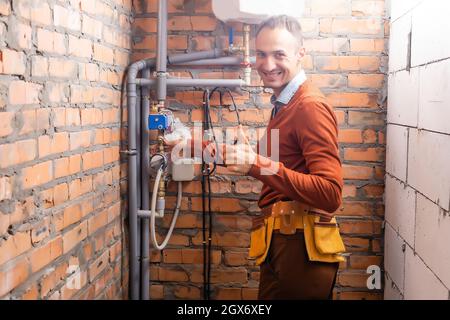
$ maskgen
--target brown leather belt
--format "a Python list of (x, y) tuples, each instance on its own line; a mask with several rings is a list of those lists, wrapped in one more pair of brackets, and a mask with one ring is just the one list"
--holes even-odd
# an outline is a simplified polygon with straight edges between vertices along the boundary
[[(264, 226), (264, 220), (273, 215), (276, 217), (284, 215), (289, 214), (289, 212), (283, 212), (283, 209), (280, 210), (276, 207), (281, 204), (288, 203), (294, 203), (294, 201), (288, 201), (283, 203), (280, 201), (265, 207), (261, 208), (261, 214), (252, 218), (252, 231)], [(317, 215), (320, 216), (320, 222), (329, 222), (332, 218), (332, 214), (322, 210), (309, 207), (305, 208), (307, 214)], [(297, 212), (298, 215), (301, 212)], [(295, 212), (291, 212), (292, 214)]]

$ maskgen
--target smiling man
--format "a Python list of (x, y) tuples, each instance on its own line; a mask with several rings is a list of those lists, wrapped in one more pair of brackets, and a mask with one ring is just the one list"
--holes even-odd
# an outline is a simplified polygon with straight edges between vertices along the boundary
[[(251, 241), (250, 254), (261, 267), (259, 299), (331, 299), (339, 264), (345, 258), (341, 255), (345, 249), (333, 214), (341, 205), (343, 181), (337, 141), (338, 132), (336, 115), (321, 92), (308, 81), (302, 67), (301, 61), (305, 54), (300, 24), (297, 20), (288, 16), (274, 16), (265, 21), (259, 26), (256, 37), (256, 67), (265, 87), (272, 88), (274, 93), (271, 99), (273, 105), (272, 116), (267, 128), (267, 145), (271, 145), (272, 132), (277, 131), (279, 135), (279, 161), (275, 161), (254, 152), (246, 140), (239, 145), (227, 148), (226, 161), (229, 170), (254, 177), (264, 183), (258, 204), (262, 212), (261, 216), (254, 219)], [(251, 159), (246, 163), (236, 163), (235, 159)], [(265, 168), (271, 168), (271, 174), (263, 172)]]

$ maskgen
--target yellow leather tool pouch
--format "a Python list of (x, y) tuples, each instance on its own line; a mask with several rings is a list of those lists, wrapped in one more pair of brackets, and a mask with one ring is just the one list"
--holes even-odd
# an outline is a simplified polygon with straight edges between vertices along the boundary
[(338, 226), (335, 219), (334, 217), (330, 222), (314, 222), (314, 238), (316, 247), (318, 251), (322, 254), (333, 254), (345, 252), (345, 247), (340, 235)]
[(249, 253), (249, 257), (251, 258), (255, 258), (260, 256), (264, 254), (265, 253), (266, 245), (266, 222), (264, 225), (259, 228), (252, 231), (251, 234), (251, 243)]
[[(345, 252), (345, 247), (342, 241), (335, 218), (331, 219), (330, 223), (319, 222), (320, 218), (321, 217), (310, 214), (304, 219), (305, 223), (304, 234), (306, 247), (308, 255), (310, 261), (330, 262), (340, 262), (345, 261), (345, 257), (340, 254)], [(327, 223), (327, 226), (323, 225)]]

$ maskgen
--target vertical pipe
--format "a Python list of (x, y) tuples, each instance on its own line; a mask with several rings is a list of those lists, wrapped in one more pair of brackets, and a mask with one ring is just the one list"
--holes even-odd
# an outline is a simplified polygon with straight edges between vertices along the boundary
[[(141, 150), (141, 130), (142, 132), (141, 123), (141, 105), (142, 101), (141, 96), (141, 89), (139, 85), (136, 90), (136, 106), (135, 110), (136, 120), (136, 132), (135, 130), (137, 144), (136, 148), (137, 154), (136, 162), (137, 162), (137, 204), (138, 208), (141, 208), (141, 156), (140, 158)], [(138, 224), (140, 222), (138, 219)]]
[(129, 259), (130, 269), (130, 298), (133, 300), (139, 300), (139, 271), (138, 266), (137, 235), (137, 179), (136, 172), (137, 168), (136, 157), (136, 137), (135, 133), (136, 129), (136, 114), (135, 110), (136, 106), (136, 85), (135, 80), (137, 72), (130, 72), (130, 76), (128, 80), (127, 90), (128, 118), (128, 198), (129, 216), (128, 214), (130, 233), (130, 255)]
[(157, 81), (157, 101), (163, 101), (166, 99), (167, 85), (166, 87), (167, 72), (167, 25), (168, 15), (167, 4), (167, 0), (158, 0), (158, 20), (157, 53), (156, 69)]
[[(141, 194), (142, 192), (141, 203), (142, 210), (150, 210), (149, 199), (149, 168), (150, 164), (149, 139), (148, 123), (149, 107), (150, 104), (149, 97), (150, 92), (149, 87), (142, 87), (142, 101), (141, 124), (141, 159), (142, 169), (141, 173), (142, 179)], [(149, 300), (149, 283), (150, 279), (149, 272), (149, 262), (150, 264), (149, 256), (150, 252), (149, 225), (149, 220), (145, 218), (141, 220), (141, 234), (142, 238), (141, 245), (141, 299), (145, 300)], [(142, 73), (142, 78), (150, 78), (150, 69), (145, 69)]]

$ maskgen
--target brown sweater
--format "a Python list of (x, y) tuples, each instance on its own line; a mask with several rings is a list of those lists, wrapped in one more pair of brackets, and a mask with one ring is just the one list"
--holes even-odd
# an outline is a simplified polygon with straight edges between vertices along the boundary
[[(279, 163), (275, 162), (264, 156), (258, 154), (256, 163), (251, 168), (248, 174), (263, 182), (263, 185), (258, 205), (264, 207), (278, 201), (296, 200), (331, 213), (335, 212), (341, 205), (343, 181), (341, 163), (339, 157), (337, 120), (332, 108), (320, 91), (307, 80), (297, 91), (288, 104), (283, 107), (269, 123), (267, 129), (267, 150), (270, 157), (271, 135), (271, 129), (279, 129)], [(261, 169), (269, 166), (278, 166), (278, 170), (274, 175), (261, 174)]]

